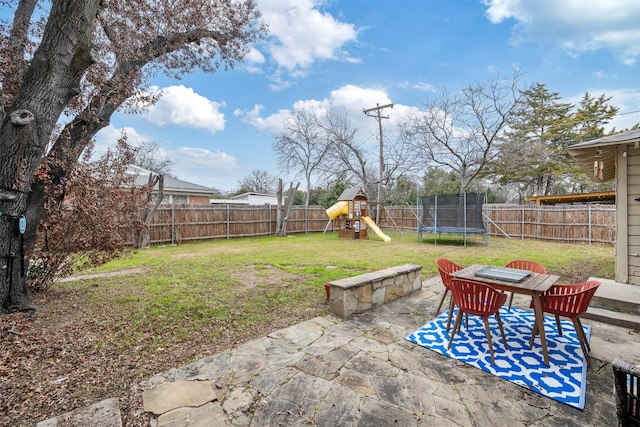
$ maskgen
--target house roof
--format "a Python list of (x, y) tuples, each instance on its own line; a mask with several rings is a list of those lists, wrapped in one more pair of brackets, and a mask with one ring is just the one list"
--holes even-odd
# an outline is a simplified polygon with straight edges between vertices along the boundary
[(615, 191), (606, 191), (602, 192), (597, 192), (574, 194), (553, 195), (547, 196), (535, 196), (525, 197), (525, 201), (534, 202), (537, 206), (544, 205), (586, 203), (615, 203)]
[(364, 196), (366, 199), (366, 195), (363, 189), (359, 187), (351, 187), (353, 188), (348, 188), (344, 190), (340, 196), (338, 198), (339, 201), (347, 200), (351, 200), (355, 199), (356, 196)]
[[(637, 146), (640, 142), (640, 129), (636, 129), (583, 142), (567, 147), (567, 151), (577, 162), (594, 182), (598, 182), (602, 183), (615, 179), (615, 167), (617, 147), (621, 145), (633, 144)], [(602, 177), (594, 173), (594, 161), (603, 162), (602, 173)]]
[(277, 197), (276, 195), (253, 192), (246, 192), (230, 197), (230, 199), (248, 199), (251, 197), (275, 198)]
[[(186, 193), (208, 195), (212, 194), (215, 190), (211, 188), (181, 180), (164, 174), (164, 191), (174, 193)], [(129, 173), (136, 174), (135, 183), (136, 186), (148, 185), (149, 174), (154, 173), (155, 175), (155, 172), (149, 170), (135, 165), (130, 165), (128, 168)]]

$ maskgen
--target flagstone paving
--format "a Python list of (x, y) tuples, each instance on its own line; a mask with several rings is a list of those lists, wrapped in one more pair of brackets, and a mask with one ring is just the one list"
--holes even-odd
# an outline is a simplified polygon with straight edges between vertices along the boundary
[[(620, 339), (637, 340), (627, 330), (607, 325), (599, 336), (600, 323), (586, 321), (594, 326), (592, 341), (592, 362), (588, 372), (587, 403), (583, 412), (403, 340), (405, 336), (432, 318), (442, 289), (438, 278), (424, 282), (422, 291), (347, 320), (328, 315), (312, 319), (193, 363), (156, 375), (143, 383), (145, 411), (152, 412), (152, 425), (159, 426), (393, 426), (478, 426), (482, 425), (537, 426), (602, 426), (615, 424), (615, 406), (612, 400), (612, 378), (610, 362), (614, 357), (624, 357), (610, 341)], [(207, 388), (208, 400), (204, 403), (199, 391), (192, 402), (184, 402), (189, 382), (199, 388)], [(174, 398), (170, 384), (179, 384), (181, 399), (173, 403)]]
[[(615, 426), (615, 406), (612, 399), (613, 378), (610, 362), (616, 357), (640, 364), (640, 340), (636, 331), (588, 320), (583, 322), (593, 326), (591, 341), (592, 349), (584, 411), (568, 406), (404, 340), (406, 335), (432, 319), (443, 289), (439, 277), (423, 281), (423, 290), (344, 321), (332, 315), (321, 316), (275, 332), (237, 347), (157, 375), (139, 384), (143, 394), (144, 411), (150, 414), (152, 426), (174, 427), (217, 426), (479, 426)], [(104, 421), (94, 418), (92, 426), (118, 426), (121, 421), (108, 414)], [(514, 304), (524, 308), (530, 302), (523, 297)]]

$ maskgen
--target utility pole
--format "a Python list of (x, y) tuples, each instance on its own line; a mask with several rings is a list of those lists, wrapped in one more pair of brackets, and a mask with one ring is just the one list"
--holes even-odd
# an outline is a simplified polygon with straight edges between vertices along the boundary
[(377, 102), (376, 107), (367, 109), (363, 109), (364, 114), (369, 117), (373, 117), (377, 119), (379, 127), (379, 146), (380, 150), (379, 161), (379, 177), (377, 189), (377, 202), (378, 200), (376, 220), (379, 224), (380, 218), (381, 206), (382, 188), (384, 165), (382, 121), (383, 117), (388, 120), (389, 116), (382, 116), (381, 111), (385, 108), (393, 108), (394, 104), (393, 103), (380, 106)]

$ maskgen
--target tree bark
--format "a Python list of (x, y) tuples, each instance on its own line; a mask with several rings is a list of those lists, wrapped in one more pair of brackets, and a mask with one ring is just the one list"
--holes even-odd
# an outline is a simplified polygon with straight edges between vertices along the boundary
[(282, 180), (280, 178), (279, 182), (278, 195), (278, 202), (277, 227), (276, 236), (286, 236), (287, 232), (287, 228), (288, 216), (296, 193), (300, 184), (298, 181), (295, 188), (293, 188), (293, 183), (290, 183), (290, 185), (286, 198), (283, 205), (282, 197), (283, 198)]
[(22, 235), (17, 226), (20, 216), (30, 217), (35, 212), (28, 212), (28, 201), (34, 177), (44, 155), (55, 124), (70, 99), (77, 94), (81, 78), (92, 62), (90, 39), (100, 0), (59, 0), (52, 2), (50, 15), (42, 41), (34, 56), (17, 96), (0, 126), (0, 151), (12, 155), (3, 155), (0, 161), (0, 186), (11, 198), (0, 201), (2, 216), (0, 223), (0, 254), (2, 273), (0, 277), (0, 307), (4, 309), (20, 309), (28, 304), (29, 294), (25, 279), (27, 266), (22, 263), (26, 260), (25, 241), (28, 236), (35, 234), (38, 221), (27, 221), (26, 231)]
[[(143, 210), (140, 223), (136, 232), (136, 238), (133, 246), (138, 249), (147, 247), (150, 243), (150, 223), (153, 215), (161, 203), (163, 199), (164, 179), (164, 175), (156, 175), (150, 174), (149, 179), (149, 187), (146, 204)], [(158, 198), (153, 202), (153, 189), (157, 183), (159, 187)]]

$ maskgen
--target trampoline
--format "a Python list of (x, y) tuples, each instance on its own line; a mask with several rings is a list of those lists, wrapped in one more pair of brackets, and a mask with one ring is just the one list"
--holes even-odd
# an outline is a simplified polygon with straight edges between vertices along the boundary
[(483, 194), (471, 194), (465, 193), (456, 195), (438, 195), (421, 197), (423, 212), (422, 219), (418, 221), (418, 241), (422, 242), (422, 233), (426, 232), (434, 234), (434, 243), (437, 244), (438, 235), (442, 233), (459, 234), (463, 235), (465, 247), (467, 242), (467, 235), (483, 235), (483, 245), (487, 245), (487, 230), (483, 221), (482, 206), (487, 196)]

